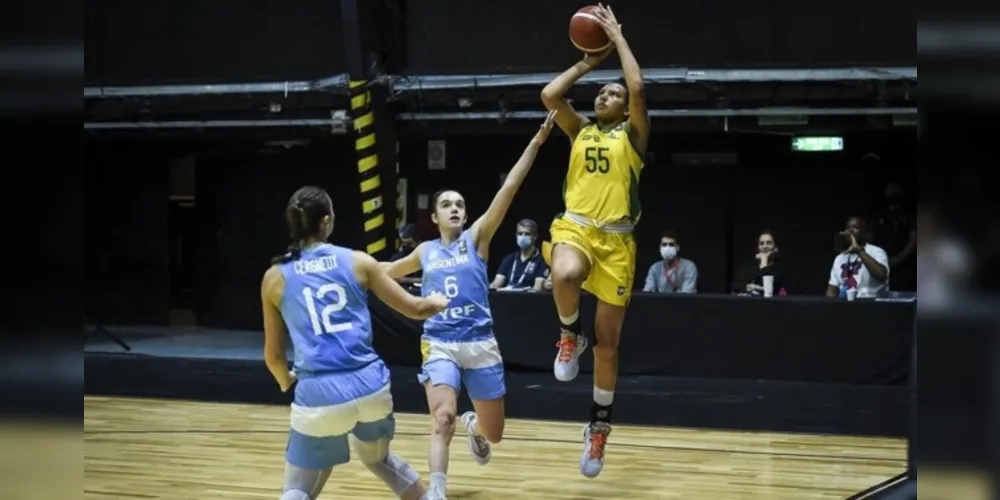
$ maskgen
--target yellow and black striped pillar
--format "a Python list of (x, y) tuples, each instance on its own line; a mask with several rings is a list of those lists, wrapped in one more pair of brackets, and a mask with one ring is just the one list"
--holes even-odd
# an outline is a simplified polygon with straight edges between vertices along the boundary
[(382, 182), (379, 172), (379, 158), (376, 146), (375, 119), (376, 115), (370, 90), (366, 86), (366, 81), (356, 80), (350, 82), (350, 103), (358, 171), (359, 175), (365, 250), (368, 254), (375, 255), (387, 248), (388, 244), (385, 232), (385, 219)]

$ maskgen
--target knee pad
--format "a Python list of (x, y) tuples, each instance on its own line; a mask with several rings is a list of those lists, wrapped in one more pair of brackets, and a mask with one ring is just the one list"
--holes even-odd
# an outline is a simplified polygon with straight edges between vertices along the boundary
[(389, 438), (385, 438), (372, 442), (365, 442), (354, 439), (353, 444), (358, 457), (368, 469), (394, 491), (397, 495), (401, 495), (419, 480), (419, 474), (411, 468), (409, 464), (393, 453), (389, 453)]
[(366, 464), (370, 471), (378, 477), (398, 495), (402, 495), (415, 483), (419, 480), (419, 474), (411, 468), (409, 464), (393, 453), (389, 453), (382, 461), (372, 464)]
[(312, 500), (307, 493), (299, 490), (291, 489), (282, 493), (282, 494), (279, 500)]

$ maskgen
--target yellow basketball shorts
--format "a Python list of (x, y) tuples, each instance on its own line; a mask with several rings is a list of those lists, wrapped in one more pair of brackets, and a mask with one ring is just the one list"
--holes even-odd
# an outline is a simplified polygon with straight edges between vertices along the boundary
[[(635, 275), (636, 246), (633, 234), (607, 232), (591, 226), (586, 227), (558, 216), (551, 225), (550, 230), (552, 247), (559, 244), (568, 244), (582, 252), (590, 263), (590, 272), (582, 288), (594, 295), (600, 300), (613, 305), (625, 306), (629, 303)], [(551, 264), (551, 255), (544, 255), (547, 261)]]

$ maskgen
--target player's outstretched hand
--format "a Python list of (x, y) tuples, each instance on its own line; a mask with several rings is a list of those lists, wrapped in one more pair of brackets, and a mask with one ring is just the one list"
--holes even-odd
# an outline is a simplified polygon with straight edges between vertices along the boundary
[(425, 298), (431, 306), (433, 310), (434, 314), (446, 309), (449, 303), (449, 299), (439, 292), (433, 291)]
[(540, 144), (544, 143), (547, 139), (554, 125), (557, 112), (556, 110), (550, 110), (535, 137), (535, 140)]
[(617, 20), (610, 6), (599, 3), (598, 6), (599, 10), (594, 13), (606, 33), (610, 41), (615, 44), (623, 38), (621, 25)]

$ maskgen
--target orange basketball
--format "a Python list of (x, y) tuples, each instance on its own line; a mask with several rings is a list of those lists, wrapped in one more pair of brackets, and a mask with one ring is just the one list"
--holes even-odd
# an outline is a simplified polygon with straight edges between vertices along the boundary
[(610, 42), (595, 13), (600, 9), (595, 5), (591, 5), (579, 9), (572, 17), (570, 22), (569, 33), (571, 41), (575, 47), (584, 52), (593, 53), (601, 53), (609, 47)]

